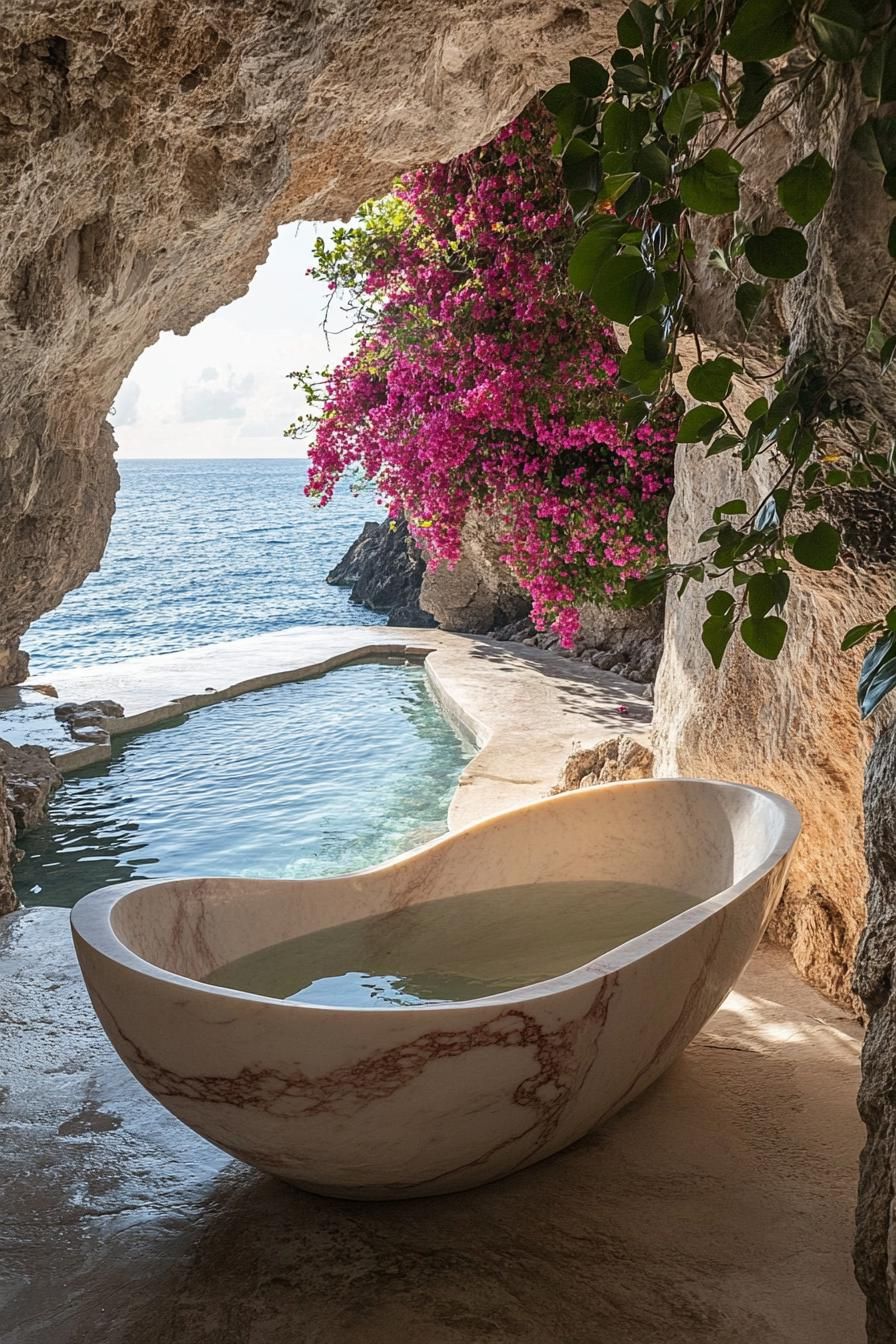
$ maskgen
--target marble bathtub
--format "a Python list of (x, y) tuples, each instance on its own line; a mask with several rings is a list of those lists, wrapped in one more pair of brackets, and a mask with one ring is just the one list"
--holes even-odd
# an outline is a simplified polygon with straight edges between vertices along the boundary
[[(314, 1192), (350, 1198), (402, 1198), (454, 1191), (489, 1181), (547, 1157), (585, 1134), (644, 1090), (675, 1060), (720, 1004), (754, 951), (781, 892), (800, 819), (791, 805), (775, 795), (745, 786), (698, 780), (650, 780), (579, 790), (497, 815), (376, 868), (342, 877), (298, 881), (207, 878), (110, 887), (83, 898), (71, 913), (75, 948), (94, 1008), (117, 1052), (150, 1094), (199, 1134), (248, 1164)], [(540, 881), (634, 881), (688, 891), (697, 902), (692, 908), (609, 952), (564, 975), (500, 995), (444, 1005), (349, 1009), (285, 1002), (196, 982), (241, 955), (320, 928), (448, 895)]]

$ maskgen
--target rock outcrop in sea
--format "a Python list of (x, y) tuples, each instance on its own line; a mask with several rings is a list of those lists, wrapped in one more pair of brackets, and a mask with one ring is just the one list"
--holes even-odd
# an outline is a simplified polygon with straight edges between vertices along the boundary
[(387, 616), (388, 625), (431, 627), (436, 624), (434, 618), (420, 607), (420, 592), (426, 563), (408, 530), (406, 520), (366, 522), (360, 534), (337, 565), (327, 574), (326, 581), (330, 584), (350, 587), (350, 600)]

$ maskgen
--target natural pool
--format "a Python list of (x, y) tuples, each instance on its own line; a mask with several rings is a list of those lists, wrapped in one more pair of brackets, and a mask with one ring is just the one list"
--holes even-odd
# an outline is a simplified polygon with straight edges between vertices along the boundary
[(433, 701), (422, 665), (395, 660), (347, 666), (317, 678), (257, 691), (195, 711), (155, 729), (113, 739), (112, 760), (69, 774), (50, 804), (47, 820), (19, 840), (25, 854), (15, 871), (17, 893), (23, 904), (69, 906), (92, 889), (137, 878), (215, 875), (294, 878), (333, 874), (374, 864), (444, 831), (448, 806), (460, 773), (475, 748), (459, 737)]

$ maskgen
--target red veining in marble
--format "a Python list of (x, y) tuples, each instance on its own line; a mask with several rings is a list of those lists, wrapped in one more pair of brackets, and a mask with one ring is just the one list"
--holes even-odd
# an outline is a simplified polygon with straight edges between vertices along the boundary
[[(592, 1067), (618, 978), (614, 974), (602, 980), (586, 1013), (551, 1030), (519, 1006), (506, 1007), (487, 1020), (459, 1030), (433, 1030), (393, 1048), (374, 1053), (328, 1073), (311, 1076), (299, 1070), (287, 1073), (260, 1067), (245, 1067), (233, 1076), (204, 1074), (187, 1077), (154, 1061), (122, 1031), (109, 1007), (94, 993), (95, 1005), (122, 1045), (121, 1053), (143, 1085), (160, 1100), (224, 1104), (294, 1118), (354, 1113), (372, 1103), (388, 1098), (420, 1076), (430, 1063), (492, 1048), (522, 1050), (534, 1057), (534, 1067), (506, 1099), (529, 1115), (530, 1123), (459, 1169), (484, 1163), (510, 1144), (526, 1146), (519, 1163), (529, 1160), (551, 1139), (569, 1102), (576, 1096), (582, 1079)], [(454, 1173), (442, 1172), (439, 1179)]]

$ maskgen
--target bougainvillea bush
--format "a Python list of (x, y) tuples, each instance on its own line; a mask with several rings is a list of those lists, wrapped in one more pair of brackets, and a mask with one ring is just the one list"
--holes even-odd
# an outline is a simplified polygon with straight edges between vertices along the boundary
[(620, 418), (624, 402), (617, 388), (619, 351), (612, 331), (588, 298), (570, 288), (565, 269), (576, 236), (558, 169), (550, 156), (550, 128), (544, 112), (531, 108), (486, 145), (445, 164), (430, 165), (401, 178), (391, 198), (363, 207), (357, 223), (317, 242), (313, 274), (324, 281), (358, 325), (352, 352), (319, 384), (308, 371), (294, 376), (311, 408), (287, 433), (313, 433), (307, 493), (326, 504), (342, 474), (356, 470), (374, 482), (392, 517), (404, 513), (432, 563), (454, 563), (460, 555), (462, 526), (472, 507), (485, 512), (496, 527), (505, 560), (531, 598), (533, 619), (540, 629), (550, 624), (568, 647), (579, 627), (577, 602), (611, 602), (626, 583), (663, 559), (665, 523), (671, 480), (674, 422), (669, 414), (629, 434)]

